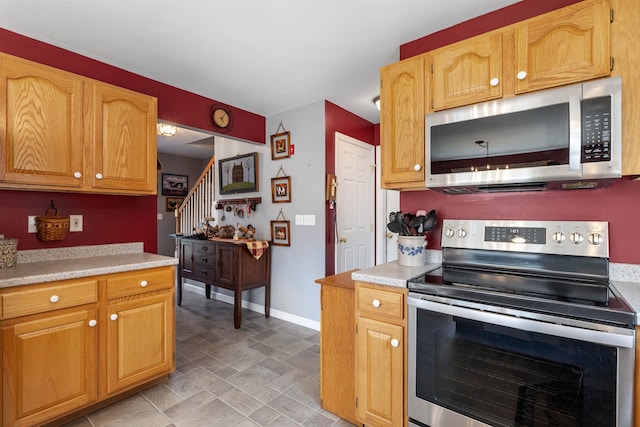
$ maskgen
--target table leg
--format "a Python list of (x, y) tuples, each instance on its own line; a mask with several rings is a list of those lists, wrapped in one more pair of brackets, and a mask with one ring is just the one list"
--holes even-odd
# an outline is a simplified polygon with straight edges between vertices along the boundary
[(235, 329), (239, 329), (241, 325), (242, 298), (242, 292), (236, 284), (236, 288), (234, 291), (234, 323)]
[(209, 284), (205, 284), (205, 293), (206, 299), (210, 299), (211, 297), (211, 285)]

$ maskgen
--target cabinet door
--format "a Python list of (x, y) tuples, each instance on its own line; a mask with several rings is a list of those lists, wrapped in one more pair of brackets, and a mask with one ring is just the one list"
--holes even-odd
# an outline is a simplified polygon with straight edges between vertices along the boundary
[(502, 35), (498, 33), (492, 33), (467, 40), (434, 51), (432, 55), (432, 110), (438, 110), (476, 103), (502, 97)]
[(404, 356), (403, 327), (370, 319), (359, 317), (357, 331), (357, 385), (357, 419), (370, 427), (399, 427), (403, 425), (403, 407), (404, 385), (403, 360)]
[(93, 188), (106, 192), (157, 194), (157, 141), (156, 132), (157, 102), (155, 98), (146, 95), (98, 82), (93, 82), (87, 91), (92, 93), (92, 126), (93, 162), (91, 182)]
[(180, 263), (179, 267), (182, 271), (182, 274), (189, 274), (193, 272), (194, 266), (194, 259), (193, 242), (188, 241), (181, 239), (180, 242)]
[(3, 393), (3, 421), (5, 426), (26, 426), (39, 425), (45, 420), (83, 406), (97, 400), (97, 336), (96, 309), (90, 309), (31, 320), (26, 320), (6, 328), (2, 331)]
[(25, 184), (41, 188), (44, 184), (48, 187), (77, 188), (82, 187), (83, 157), (83, 83), (77, 76), (47, 67), (34, 64), (4, 55), (0, 56), (0, 185)]
[(424, 149), (425, 89), (424, 56), (419, 56), (384, 67), (381, 71), (381, 120), (380, 125), (381, 139), (382, 183), (384, 188), (398, 188), (425, 187), (424, 161), (425, 163)]
[(557, 86), (609, 75), (610, 71), (610, 8), (608, 0), (594, 0), (581, 2), (524, 22), (516, 27), (516, 92), (519, 93)]
[(232, 285), (235, 283), (236, 275), (237, 256), (236, 251), (239, 248), (233, 245), (216, 244), (216, 251), (217, 264), (216, 269), (216, 281), (223, 285)]
[(175, 350), (175, 338), (173, 302), (173, 291), (168, 291), (110, 301), (107, 307), (107, 393), (111, 394), (136, 385), (170, 372), (175, 368), (174, 354)]

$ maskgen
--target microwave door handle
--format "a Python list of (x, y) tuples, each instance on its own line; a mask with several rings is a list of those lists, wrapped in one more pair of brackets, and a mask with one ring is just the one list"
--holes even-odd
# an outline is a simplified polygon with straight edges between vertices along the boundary
[(569, 170), (576, 171), (580, 170), (581, 166), (581, 152), (582, 138), (581, 134), (582, 128), (582, 124), (581, 101), (579, 96), (570, 96), (569, 99)]

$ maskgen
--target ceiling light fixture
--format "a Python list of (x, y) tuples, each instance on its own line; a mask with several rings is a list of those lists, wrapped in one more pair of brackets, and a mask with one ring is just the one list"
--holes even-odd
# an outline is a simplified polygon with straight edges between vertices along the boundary
[(378, 110), (380, 110), (380, 96), (377, 96), (373, 98), (373, 102)]
[(157, 132), (159, 135), (166, 136), (173, 136), (175, 135), (177, 131), (177, 127), (173, 125), (166, 123), (158, 123), (157, 126)]

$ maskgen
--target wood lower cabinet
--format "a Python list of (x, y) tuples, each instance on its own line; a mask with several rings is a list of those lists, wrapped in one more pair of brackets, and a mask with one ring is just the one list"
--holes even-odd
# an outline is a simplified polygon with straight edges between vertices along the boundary
[(59, 313), (55, 312), (45, 316), (29, 316), (3, 329), (2, 333), (3, 397), (3, 426), (31, 426), (41, 424), (47, 420), (93, 403), (97, 400), (97, 312), (95, 308), (78, 308)]
[(114, 274), (107, 279), (107, 305), (105, 322), (107, 326), (106, 350), (107, 394), (111, 395), (147, 379), (175, 370), (174, 354), (175, 348), (174, 272), (172, 267), (160, 269)]
[(322, 408), (354, 424), (358, 424), (356, 417), (355, 388), (355, 284), (351, 277), (353, 270), (316, 280), (321, 285), (320, 342), (320, 395)]
[(0, 188), (127, 194), (157, 194), (157, 138), (156, 134), (157, 102), (156, 98), (104, 83), (6, 54), (0, 53)]
[(46, 283), (0, 289), (0, 348), (2, 368), (0, 426), (5, 427), (42, 425), (54, 420), (97, 405), (106, 400), (114, 398), (121, 392), (135, 388), (167, 375), (175, 369), (175, 318), (174, 297), (175, 267), (170, 266)]
[(242, 298), (242, 291), (265, 286), (265, 316), (269, 318), (270, 299), (271, 250), (268, 246), (257, 260), (251, 252), (250, 252), (245, 241), (240, 240), (220, 239), (200, 240), (187, 238), (181, 238), (179, 245), (179, 252), (180, 266), (178, 272), (178, 306), (182, 301), (183, 278), (191, 279), (205, 284), (205, 297), (210, 299), (211, 286), (216, 286), (234, 291), (234, 328), (240, 328), (241, 324)]
[(406, 289), (381, 286), (356, 281), (356, 374), (357, 420), (369, 427), (401, 427), (406, 425), (406, 365), (407, 343)]

